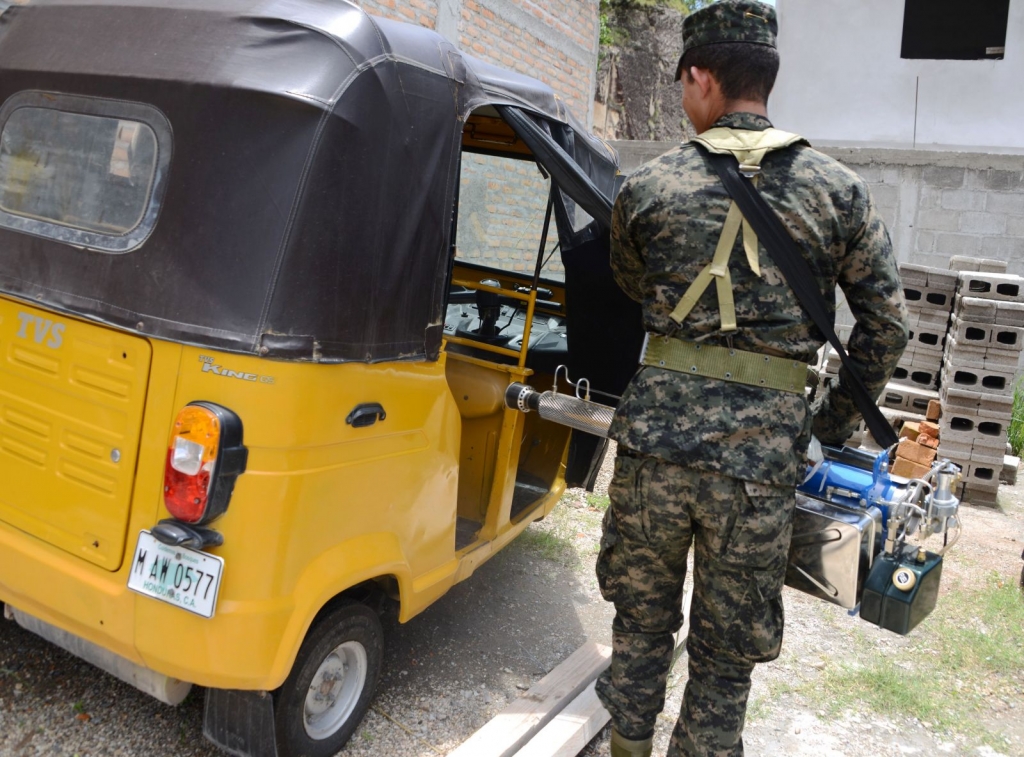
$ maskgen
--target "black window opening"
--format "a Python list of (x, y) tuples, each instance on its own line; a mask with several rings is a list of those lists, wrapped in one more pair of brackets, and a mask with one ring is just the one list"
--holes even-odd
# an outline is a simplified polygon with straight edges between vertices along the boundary
[(968, 4), (960, 0), (905, 0), (905, 9), (901, 57), (905, 59), (936, 59), (959, 60), (1003, 59), (1005, 50), (1010, 0), (974, 0)]

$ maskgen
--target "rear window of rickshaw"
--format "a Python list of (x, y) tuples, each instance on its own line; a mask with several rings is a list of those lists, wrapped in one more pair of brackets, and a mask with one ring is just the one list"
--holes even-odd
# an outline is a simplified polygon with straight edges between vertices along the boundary
[(125, 252), (138, 246), (146, 239), (156, 219), (158, 178), (165, 170), (170, 146), (162, 145), (161, 135), (145, 120), (130, 117), (138, 113), (150, 115), (148, 106), (52, 94), (40, 101), (40, 93), (20, 93), (3, 105), (0, 122), (0, 226), (100, 251)]

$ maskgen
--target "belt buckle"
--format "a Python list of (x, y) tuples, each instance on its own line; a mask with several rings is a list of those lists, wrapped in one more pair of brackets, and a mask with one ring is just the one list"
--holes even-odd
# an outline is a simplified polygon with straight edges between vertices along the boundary
[(639, 363), (642, 365), (645, 365), (646, 355), (650, 339), (650, 332), (645, 332), (645, 336), (641, 350), (639, 358)]

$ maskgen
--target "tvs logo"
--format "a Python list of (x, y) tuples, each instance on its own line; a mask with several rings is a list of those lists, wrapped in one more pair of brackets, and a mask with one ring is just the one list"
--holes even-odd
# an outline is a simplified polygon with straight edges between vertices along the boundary
[(66, 324), (19, 311), (17, 315), (19, 321), (19, 325), (16, 337), (23, 339), (32, 339), (37, 344), (44, 345), (55, 350), (62, 345), (64, 332), (66, 328)]

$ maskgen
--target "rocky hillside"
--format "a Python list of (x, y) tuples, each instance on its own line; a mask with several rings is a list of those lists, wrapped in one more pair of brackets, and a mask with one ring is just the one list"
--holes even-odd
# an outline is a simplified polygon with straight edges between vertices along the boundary
[(685, 13), (680, 2), (622, 0), (611, 0), (602, 4), (603, 34), (595, 97), (594, 132), (607, 139), (656, 140), (681, 140), (693, 131), (681, 107), (681, 85), (673, 81), (681, 43), (682, 20)]

